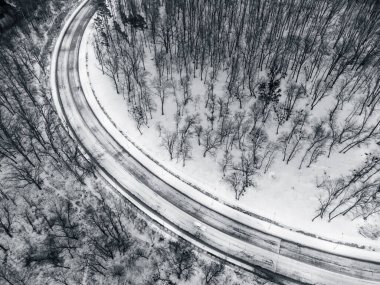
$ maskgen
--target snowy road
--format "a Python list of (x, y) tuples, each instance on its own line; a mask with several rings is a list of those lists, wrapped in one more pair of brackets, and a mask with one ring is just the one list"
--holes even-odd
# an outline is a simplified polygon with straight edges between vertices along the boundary
[(275, 226), (269, 231), (263, 231), (263, 221), (255, 221), (255, 218), (236, 211), (214, 201), (210, 204), (205, 202), (211, 198), (197, 199), (173, 186), (175, 182), (171, 183), (143, 164), (132, 151), (117, 140), (96, 111), (83, 91), (78, 68), (78, 60), (86, 60), (79, 55), (82, 36), (95, 10), (88, 1), (84, 1), (72, 15), (63, 29), (53, 52), (51, 76), (53, 96), (58, 113), (72, 133), (99, 167), (100, 174), (133, 203), (148, 215), (170, 230), (209, 252), (225, 259), (237, 265), (254, 271), (258, 269), (268, 273), (278, 282), (284, 284), (302, 283), (313, 284), (380, 284), (380, 260), (378, 251), (376, 253), (318, 240), (294, 232), (287, 234), (280, 230), (276, 231)]

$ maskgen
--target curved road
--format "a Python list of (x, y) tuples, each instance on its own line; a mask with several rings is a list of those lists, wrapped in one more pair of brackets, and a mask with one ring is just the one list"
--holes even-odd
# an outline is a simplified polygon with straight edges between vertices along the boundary
[(78, 66), (80, 45), (83, 34), (96, 9), (86, 0), (74, 11), (63, 28), (56, 44), (52, 57), (51, 76), (52, 92), (58, 114), (85, 150), (98, 166), (100, 174), (115, 188), (149, 216), (170, 230), (205, 250), (230, 262), (255, 272), (260, 272), (272, 277), (274, 281), (283, 284), (324, 284), (328, 285), (345, 284), (380, 284), (380, 259), (378, 253), (368, 252), (339, 245), (339, 251), (323, 250), (324, 243), (328, 249), (332, 245), (315, 239), (315, 247), (311, 237), (304, 237), (310, 241), (306, 245), (296, 239), (274, 234), (253, 225), (263, 223), (254, 220), (254, 218), (240, 213), (233, 220), (232, 215), (225, 213), (236, 210), (231, 209), (223, 210), (226, 206), (218, 205), (217, 201), (213, 201), (213, 207), (204, 204), (165, 182), (143, 165), (117, 140), (109, 132), (95, 114), (85, 95), (81, 86)]

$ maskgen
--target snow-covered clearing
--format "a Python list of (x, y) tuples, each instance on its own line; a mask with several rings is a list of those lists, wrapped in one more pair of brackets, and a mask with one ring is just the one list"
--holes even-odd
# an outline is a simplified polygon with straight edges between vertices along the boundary
[[(315, 178), (323, 176), (325, 172), (332, 177), (337, 177), (348, 172), (364, 160), (365, 155), (369, 150), (365, 148), (354, 148), (347, 155), (335, 153), (329, 158), (322, 156), (317, 163), (308, 168), (298, 169), (299, 159), (294, 159), (287, 165), (280, 159), (276, 159), (273, 165), (267, 173), (260, 176), (254, 189), (249, 189), (239, 201), (235, 200), (233, 192), (228, 184), (223, 180), (216, 157), (208, 155), (204, 158), (202, 148), (195, 144), (192, 153), (192, 159), (187, 161), (184, 168), (181, 161), (171, 160), (167, 152), (161, 145), (161, 140), (157, 126), (158, 122), (167, 129), (173, 128), (175, 124), (174, 115), (176, 111), (176, 105), (172, 96), (168, 96), (165, 106), (165, 116), (161, 116), (159, 98), (155, 96), (158, 111), (153, 114), (153, 119), (149, 121), (149, 127), (143, 127), (141, 135), (137, 129), (135, 122), (128, 112), (128, 106), (122, 95), (116, 93), (112, 80), (102, 73), (97, 63), (94, 52), (90, 43), (90, 33), (88, 28), (83, 39), (82, 48), (86, 48), (88, 53), (88, 73), (92, 86), (101, 105), (116, 125), (147, 154), (159, 162), (170, 171), (179, 175), (185, 180), (225, 202), (288, 227), (326, 238), (342, 242), (368, 246), (374, 248), (379, 246), (378, 240), (370, 240), (360, 234), (359, 228), (379, 224), (380, 220), (379, 216), (374, 216), (367, 220), (357, 219), (352, 221), (349, 216), (339, 217), (330, 222), (318, 219), (313, 222), (311, 221), (319, 204), (318, 197), (321, 193), (315, 188)], [(192, 80), (192, 91), (194, 98), (204, 93), (204, 84), (197, 78)], [(148, 57), (146, 61), (146, 69), (154, 75), (154, 63)], [(316, 107), (320, 108), (332, 107), (327, 100)], [(86, 68), (84, 61), (79, 63), (81, 69)], [(218, 85), (215, 91), (221, 90), (222, 86)]]

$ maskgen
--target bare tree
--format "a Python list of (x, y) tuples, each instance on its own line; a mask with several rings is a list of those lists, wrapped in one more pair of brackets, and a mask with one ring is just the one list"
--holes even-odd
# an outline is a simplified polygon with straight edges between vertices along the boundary
[(329, 95), (331, 90), (331, 85), (330, 87), (329, 83), (325, 83), (322, 79), (317, 79), (315, 83), (313, 84), (311, 92), (311, 101), (310, 105), (312, 111), (318, 103), (323, 99)]
[(197, 138), (198, 144), (200, 147), (201, 143), (201, 137), (203, 133), (203, 129), (202, 125), (198, 124), (194, 127), (194, 128)]
[(0, 219), (0, 232), (4, 232), (8, 237), (13, 238), (14, 224), (16, 221), (14, 205), (11, 204), (13, 203), (7, 202), (3, 202), (2, 204), (1, 202), (0, 214), (1, 212)]
[(209, 153), (213, 156), (215, 155), (216, 151), (218, 148), (220, 143), (217, 135), (212, 129), (208, 128), (203, 132), (202, 139), (202, 145), (204, 150), (203, 153), (203, 157), (206, 157), (206, 154)]
[(378, 177), (380, 170), (378, 165), (379, 157), (375, 155), (368, 155), (366, 162), (356, 169), (354, 169), (350, 175), (334, 179), (325, 176), (317, 185), (317, 186), (325, 191), (325, 195), (320, 198), (320, 207), (317, 214), (314, 218), (320, 217), (323, 218), (325, 214), (328, 214), (329, 221), (341, 215), (345, 215), (351, 213), (356, 217), (362, 217), (366, 219), (371, 215), (380, 211), (379, 203), (380, 205), (380, 181)]
[(286, 133), (282, 134), (279, 140), (282, 147), (283, 157), (283, 161), (287, 160), (287, 163), (293, 158), (300, 149), (302, 145), (303, 140), (306, 138), (304, 128), (309, 116), (308, 113), (301, 110), (293, 117), (290, 130)]
[(268, 173), (267, 172), (272, 165), (274, 161), (279, 150), (279, 147), (277, 143), (270, 142), (266, 144), (260, 163), (257, 167), (257, 168), (261, 169), (263, 165), (264, 167), (264, 173)]
[(304, 155), (301, 160), (299, 167), (299, 169), (301, 168), (307, 156), (309, 156), (309, 162), (307, 166), (308, 168), (314, 161), (315, 163), (318, 158), (318, 157), (324, 154), (325, 152), (324, 148), (330, 136), (330, 132), (325, 128), (325, 122), (322, 121), (318, 122), (312, 126), (312, 131), (309, 135), (307, 139), (309, 141), (309, 145), (306, 150)]
[(225, 178), (228, 183), (233, 187), (235, 194), (235, 199), (239, 200), (241, 196), (245, 193), (248, 187), (255, 185), (254, 180), (254, 176), (256, 173), (256, 169), (254, 164), (254, 160), (251, 153), (245, 154), (247, 153), (241, 152), (240, 159), (239, 163), (233, 165), (229, 174)]
[(154, 78), (152, 82), (153, 86), (156, 91), (155, 94), (160, 98), (161, 106), (161, 115), (164, 115), (164, 108), (165, 100), (168, 96), (168, 92), (167, 91), (169, 88), (169, 82), (167, 81), (163, 81), (162, 78), (158, 77), (159, 78)]
[(223, 153), (223, 157), (221, 162), (219, 163), (222, 170), (223, 176), (224, 178), (227, 170), (229, 170), (233, 165), (233, 157), (229, 150), (227, 149), (225, 149)]
[(184, 167), (186, 163), (187, 160), (191, 158), (192, 145), (191, 144), (189, 136), (188, 135), (186, 136), (182, 136), (177, 148), (177, 158), (180, 158), (182, 161), (182, 166)]
[(164, 131), (164, 133), (162, 139), (162, 144), (164, 147), (168, 152), (172, 161), (173, 157), (173, 156), (175, 152), (178, 135), (176, 131), (172, 132)]
[(280, 126), (281, 126), (286, 122), (287, 118), (288, 115), (284, 104), (280, 102), (276, 105), (273, 106), (274, 111), (275, 115), (275, 119), (277, 122), (276, 134), (278, 135)]
[(177, 241), (175, 242), (169, 242), (169, 248), (172, 254), (170, 256), (170, 263), (174, 272), (175, 272), (177, 278), (181, 280), (181, 279), (188, 280), (193, 276), (194, 272), (195, 262), (198, 260), (193, 250), (193, 248), (189, 243), (182, 241)]
[(204, 283), (207, 284), (218, 284), (218, 278), (223, 274), (225, 267), (223, 263), (219, 262), (212, 262), (208, 264), (204, 264), (202, 267), (202, 269), (204, 276)]
[(305, 95), (306, 91), (304, 86), (302, 86), (292, 83), (286, 91), (285, 93), (286, 95), (284, 105), (284, 111), (286, 112), (286, 116), (285, 121), (289, 120), (290, 116), (291, 116), (296, 104), (300, 99), (305, 97)]
[(42, 176), (43, 169), (41, 165), (40, 164), (33, 167), (33, 166), (26, 164), (11, 164), (13, 170), (10, 174), (10, 175), (9, 179), (20, 182), (22, 182), (19, 186), (23, 188), (29, 185), (33, 185), (35, 186), (40, 190), (42, 190), (43, 181)]
[(257, 165), (262, 158), (262, 150), (265, 146), (265, 145), (268, 141), (268, 136), (265, 131), (261, 128), (253, 128), (249, 134), (248, 139), (248, 148), (251, 153), (252, 158), (254, 165)]

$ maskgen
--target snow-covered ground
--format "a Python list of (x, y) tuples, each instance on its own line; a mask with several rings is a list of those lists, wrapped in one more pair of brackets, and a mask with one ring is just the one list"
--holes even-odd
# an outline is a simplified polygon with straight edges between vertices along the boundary
[[(161, 116), (159, 111), (154, 114), (148, 128), (144, 127), (142, 136), (138, 131), (135, 123), (128, 111), (127, 102), (116, 92), (111, 79), (103, 75), (98, 65), (90, 40), (90, 29), (84, 35), (82, 47), (87, 49), (88, 55), (88, 73), (92, 86), (101, 105), (105, 111), (119, 128), (146, 153), (172, 172), (180, 175), (183, 179), (227, 203), (276, 222), (287, 227), (321, 236), (325, 238), (343, 242), (374, 247), (379, 247), (379, 241), (366, 238), (359, 233), (358, 228), (380, 224), (380, 217), (373, 217), (365, 221), (361, 219), (352, 220), (348, 217), (340, 217), (330, 222), (318, 219), (313, 222), (311, 221), (319, 204), (318, 199), (319, 193), (315, 186), (315, 177), (327, 173), (332, 177), (337, 177), (346, 173), (361, 161), (363, 161), (367, 150), (363, 148), (357, 148), (350, 151), (348, 155), (336, 154), (329, 158), (321, 157), (317, 164), (309, 168), (298, 169), (299, 160), (292, 160), (288, 166), (278, 158), (269, 172), (258, 179), (256, 189), (250, 189), (238, 202), (234, 198), (234, 193), (222, 178), (216, 158), (209, 155), (204, 159), (201, 152), (196, 144), (192, 152), (192, 159), (186, 162), (186, 166), (182, 168), (182, 162), (171, 161), (167, 152), (161, 145), (161, 140), (156, 126), (159, 121), (168, 128), (170, 124), (174, 124), (175, 103), (173, 97), (168, 98), (165, 107), (165, 116)], [(202, 84), (195, 79), (192, 81), (193, 87), (193, 96), (204, 94), (201, 88)], [(153, 61), (146, 61), (147, 70), (154, 70)], [(87, 68), (83, 61), (79, 63), (81, 69)], [(158, 109), (160, 105), (158, 97), (155, 97)], [(173, 118), (169, 123), (168, 118)]]

